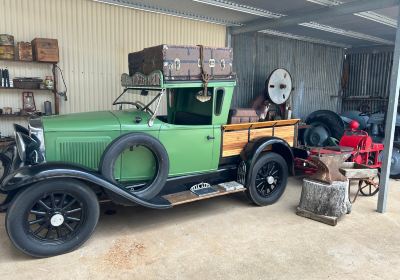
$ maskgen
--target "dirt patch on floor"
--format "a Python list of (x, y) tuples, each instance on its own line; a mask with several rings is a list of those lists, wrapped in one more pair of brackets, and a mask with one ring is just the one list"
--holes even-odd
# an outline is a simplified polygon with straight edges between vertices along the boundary
[(145, 263), (147, 259), (146, 252), (146, 248), (144, 244), (130, 240), (127, 236), (116, 240), (106, 254), (104, 258), (106, 264), (118, 269), (131, 269), (138, 265)]

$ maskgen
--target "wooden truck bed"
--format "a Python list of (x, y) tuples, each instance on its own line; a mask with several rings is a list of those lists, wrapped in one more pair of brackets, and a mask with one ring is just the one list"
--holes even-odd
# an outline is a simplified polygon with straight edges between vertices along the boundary
[(296, 126), (300, 119), (292, 119), (288, 120), (283, 120), (260, 122), (250, 123), (230, 124), (222, 126), (222, 157), (226, 157), (239, 155), (247, 143), (253, 139), (268, 136), (275, 136), (284, 139), (291, 147), (295, 144), (297, 136), (297, 131)]

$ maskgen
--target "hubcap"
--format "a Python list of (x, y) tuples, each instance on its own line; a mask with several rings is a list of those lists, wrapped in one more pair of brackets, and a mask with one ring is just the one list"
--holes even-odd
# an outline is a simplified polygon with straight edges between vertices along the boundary
[(267, 183), (271, 185), (272, 184), (273, 184), (275, 179), (273, 178), (275, 177), (269, 176), (267, 178)]
[(64, 222), (64, 218), (62, 214), (56, 214), (51, 217), (50, 222), (52, 226), (57, 227), (61, 226)]

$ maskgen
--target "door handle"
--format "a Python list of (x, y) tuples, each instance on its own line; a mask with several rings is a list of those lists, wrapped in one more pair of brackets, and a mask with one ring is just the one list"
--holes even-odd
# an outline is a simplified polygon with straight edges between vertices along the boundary
[(212, 136), (211, 136), (208, 135), (207, 138), (207, 140), (212, 140), (216, 138)]

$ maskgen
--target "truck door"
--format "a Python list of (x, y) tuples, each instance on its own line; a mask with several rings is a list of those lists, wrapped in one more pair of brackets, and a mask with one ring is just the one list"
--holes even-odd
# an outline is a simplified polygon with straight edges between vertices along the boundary
[(213, 104), (212, 95), (213, 89), (209, 87), (210, 97), (209, 101), (199, 101), (197, 97), (199, 92), (203, 92), (203, 87), (197, 88), (185, 88), (175, 89), (167, 92), (168, 96), (168, 121), (163, 124), (160, 130), (159, 139), (164, 145), (168, 152), (170, 161), (170, 175), (181, 175), (198, 172), (204, 172), (216, 169), (216, 164), (213, 163), (214, 149), (216, 140), (212, 123), (212, 116)]
[(160, 131), (159, 139), (168, 152), (170, 164), (170, 175), (182, 175), (190, 173), (211, 171), (212, 167), (212, 163), (214, 151), (214, 129), (212, 125), (185, 125), (163, 124)]

